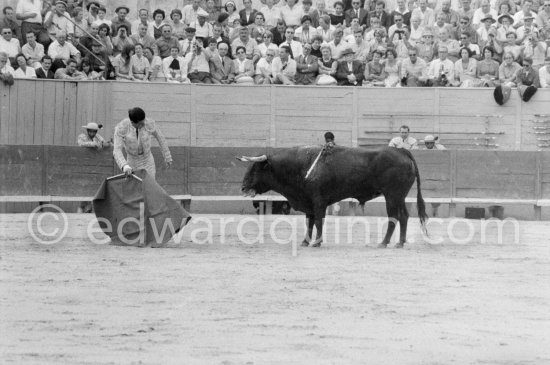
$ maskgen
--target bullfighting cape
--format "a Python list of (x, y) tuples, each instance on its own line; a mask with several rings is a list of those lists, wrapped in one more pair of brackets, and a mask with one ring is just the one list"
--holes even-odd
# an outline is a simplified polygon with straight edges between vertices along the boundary
[(191, 218), (190, 214), (177, 202), (169, 196), (161, 186), (144, 170), (138, 170), (135, 175), (127, 178), (122, 174), (105, 180), (97, 192), (93, 200), (93, 206), (99, 225), (105, 234), (109, 236), (114, 243), (119, 243), (139, 246), (164, 244), (171, 239), (173, 235), (182, 229)]

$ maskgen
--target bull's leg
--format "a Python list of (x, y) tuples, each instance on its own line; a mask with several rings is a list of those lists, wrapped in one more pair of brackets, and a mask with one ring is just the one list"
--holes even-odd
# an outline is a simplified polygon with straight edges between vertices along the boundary
[(404, 244), (406, 241), (407, 228), (409, 215), (407, 208), (405, 203), (403, 202), (400, 206), (400, 208), (398, 212), (399, 216), (400, 232), (400, 237), (399, 241), (396, 245), (395, 247), (398, 248), (403, 248)]
[(323, 206), (317, 207), (314, 210), (314, 221), (316, 229), (316, 239), (314, 243), (313, 243), (311, 247), (320, 247), (323, 241), (323, 220), (325, 217), (326, 207), (328, 206), (324, 205)]
[(312, 239), (313, 229), (315, 223), (314, 216), (312, 215), (306, 215), (306, 219), (307, 229), (306, 235), (302, 243), (302, 246), (307, 247), (310, 243)]
[(383, 248), (387, 247), (387, 246), (390, 241), (394, 231), (398, 217), (398, 208), (397, 204), (386, 196), (386, 208), (389, 221), (388, 222), (388, 226), (386, 234), (382, 242), (378, 246), (378, 248)]

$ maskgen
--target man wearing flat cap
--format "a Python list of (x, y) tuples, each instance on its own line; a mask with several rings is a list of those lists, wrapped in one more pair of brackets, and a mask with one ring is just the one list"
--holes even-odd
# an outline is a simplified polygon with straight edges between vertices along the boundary
[(50, 37), (51, 42), (56, 40), (58, 34), (64, 32), (67, 36), (68, 40), (71, 40), (74, 33), (74, 27), (73, 23), (69, 20), (70, 16), (66, 10), (67, 6), (66, 2), (61, 0), (57, 0), (53, 9), (47, 12), (44, 18), (44, 27), (47, 31)]
[(179, 42), (181, 53), (184, 58), (188, 53), (190, 53), (191, 52), (195, 41), (195, 36), (196, 32), (195, 28), (191, 27), (187, 27), (185, 30), (186, 38), (180, 41)]
[(355, 59), (354, 61), (355, 55), (352, 48), (347, 48), (342, 51), (342, 60), (338, 62), (337, 70), (335, 77), (339, 85), (344, 86), (361, 86), (364, 78), (364, 67), (361, 61)]
[(120, 25), (124, 24), (127, 26), (128, 32), (127, 30), (129, 37), (131, 34), (132, 25), (126, 18), (126, 17), (130, 11), (128, 7), (124, 6), (120, 6), (115, 9), (115, 13), (118, 14), (112, 19), (111, 30), (111, 35), (114, 36), (118, 34), (118, 29)]

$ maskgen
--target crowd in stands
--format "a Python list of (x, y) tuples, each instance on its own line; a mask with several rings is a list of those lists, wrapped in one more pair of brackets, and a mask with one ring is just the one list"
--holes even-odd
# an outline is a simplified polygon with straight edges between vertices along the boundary
[(75, 0), (18, 0), (16, 7), (4, 6), (0, 42), (0, 79), (10, 74), (15, 78), (50, 78), (74, 80), (118, 80), (142, 82), (152, 81), (173, 83), (343, 85), (378, 87), (429, 86), (482, 87), (531, 85), (550, 88), (550, 0), (343, 0), (238, 0), (187, 0), (190, 4), (174, 9), (139, 10), (135, 21), (129, 22), (129, 7), (116, 7), (114, 19), (106, 19), (107, 10), (100, 2)]

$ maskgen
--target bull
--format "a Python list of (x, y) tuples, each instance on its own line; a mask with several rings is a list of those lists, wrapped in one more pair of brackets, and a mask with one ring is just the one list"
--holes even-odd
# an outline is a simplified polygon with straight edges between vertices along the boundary
[(408, 150), (390, 147), (374, 150), (336, 146), (329, 149), (321, 146), (307, 146), (285, 149), (268, 156), (264, 155), (256, 157), (236, 157), (242, 161), (252, 162), (244, 177), (241, 190), (245, 196), (253, 196), (273, 190), (286, 198), (293, 209), (306, 213), (307, 232), (301, 246), (307, 246), (311, 244), (314, 225), (318, 234), (311, 247), (319, 247), (323, 241), (323, 222), (327, 206), (347, 198), (355, 198), (362, 206), (368, 201), (381, 195), (385, 197), (387, 213), (389, 220), (385, 237), (378, 247), (386, 247), (390, 241), (398, 221), (400, 225), (400, 238), (395, 247), (402, 248), (406, 241), (407, 226), (409, 215), (404, 201), (416, 178), (417, 186), (417, 210), (423, 231), (426, 232), (426, 222), (427, 218), (424, 201), (422, 197), (419, 171), (415, 159)]

